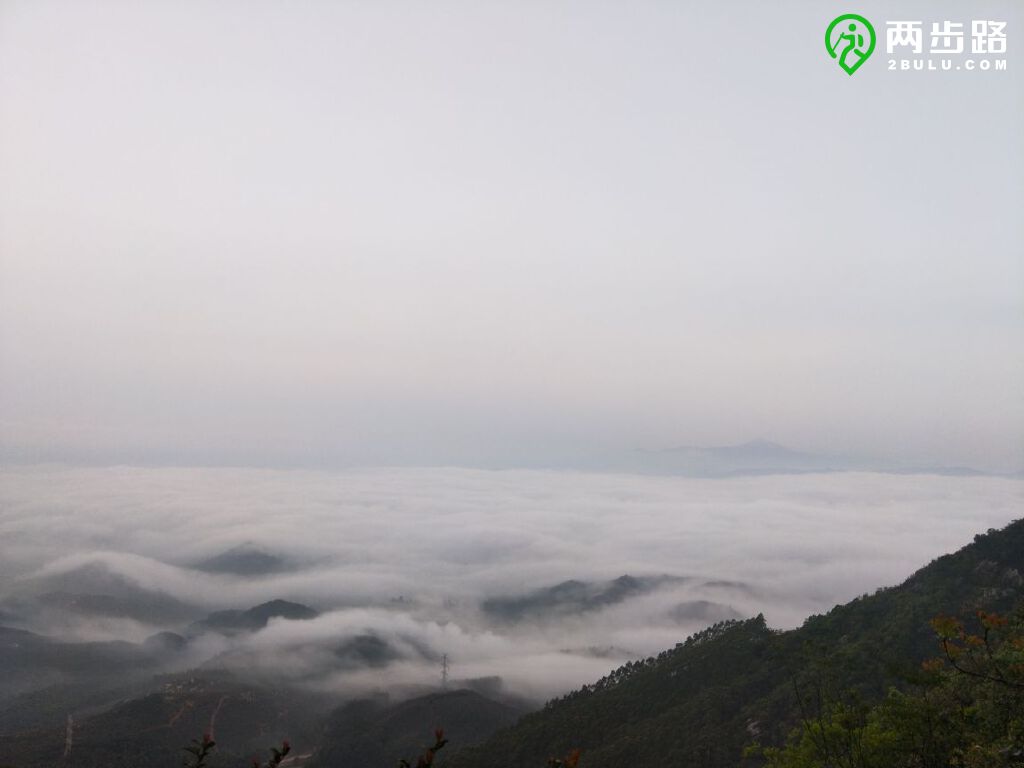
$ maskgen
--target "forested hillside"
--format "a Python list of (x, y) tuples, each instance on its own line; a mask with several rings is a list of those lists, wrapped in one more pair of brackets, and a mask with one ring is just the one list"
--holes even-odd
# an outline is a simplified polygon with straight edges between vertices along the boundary
[(442, 723), (446, 735), (457, 745), (471, 745), (482, 741), (499, 728), (514, 723), (523, 710), (512, 704), (494, 701), (468, 689), (418, 697), (398, 704), (368, 699), (352, 702), (334, 712), (325, 727), (322, 745), (310, 763), (310, 768), (333, 768), (337, 766), (393, 766), (400, 757), (409, 757), (419, 754), (433, 729)]
[(895, 588), (884, 589), (809, 619), (798, 630), (773, 632), (761, 618), (719, 624), (654, 658), (628, 664), (594, 684), (548, 703), (544, 710), (528, 715), (478, 748), (459, 751), (451, 761), (453, 768), (492, 767), (496, 755), (506, 767), (537, 766), (550, 756), (581, 747), (586, 768), (610, 768), (614, 766), (728, 766), (761, 764), (759, 755), (744, 757), (744, 748), (753, 743), (781, 745), (811, 705), (816, 706), (855, 694), (867, 701), (880, 700), (890, 686), (909, 686), (920, 673), (921, 661), (940, 652), (930, 620), (939, 615), (972, 615), (979, 609), (1004, 613), (1019, 605), (1024, 591), (1024, 522), (1018, 521), (999, 531), (989, 531), (958, 552), (937, 559)]

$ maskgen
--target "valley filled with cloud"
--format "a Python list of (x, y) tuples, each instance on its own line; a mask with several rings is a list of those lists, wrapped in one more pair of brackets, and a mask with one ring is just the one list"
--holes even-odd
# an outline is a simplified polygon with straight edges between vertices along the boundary
[[(446, 654), (453, 680), (538, 702), (597, 678), (625, 661), (669, 648), (714, 621), (764, 614), (771, 627), (786, 628), (876, 588), (899, 583), (925, 562), (969, 542), (976, 532), (1005, 525), (1018, 515), (1024, 484), (1015, 478), (884, 474), (863, 472), (706, 478), (540, 471), (428, 468), (301, 470), (23, 466), (0, 471), (0, 624), (45, 636), (60, 646), (50, 661), (41, 649), (30, 680), (9, 676), (0, 693), (13, 695), (38, 688), (51, 662), (65, 681), (76, 657), (67, 644), (113, 659), (131, 656), (123, 671), (136, 675), (196, 668), (220, 669), (340, 696), (436, 688)], [(103, 667), (86, 658), (79, 673), (87, 676)]]

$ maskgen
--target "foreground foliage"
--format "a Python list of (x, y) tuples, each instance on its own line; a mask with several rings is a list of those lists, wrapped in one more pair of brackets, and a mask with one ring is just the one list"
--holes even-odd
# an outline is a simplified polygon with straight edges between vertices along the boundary
[(942, 657), (925, 661), (913, 687), (904, 691), (892, 689), (880, 703), (869, 707), (852, 697), (830, 703), (812, 715), (792, 734), (789, 745), (781, 749), (750, 750), (749, 754), (763, 754), (769, 768), (1004, 768), (1024, 765), (1024, 613), (1009, 618), (979, 610), (969, 627), (957, 618), (942, 616), (931, 622), (940, 642)]
[[(204, 734), (202, 739), (192, 741), (191, 745), (183, 749), (189, 756), (184, 762), (184, 768), (208, 768), (208, 761), (214, 750), (216, 743), (209, 734)], [(415, 768), (432, 768), (437, 755), (448, 743), (443, 729), (439, 728), (434, 731), (434, 743), (423, 751), (415, 763)], [(278, 768), (290, 751), (290, 742), (284, 741), (281, 749), (271, 748), (271, 760), (262, 765), (258, 759), (253, 759), (252, 768)], [(548, 768), (577, 768), (582, 753), (578, 748), (570, 752), (564, 759), (550, 758), (547, 764)], [(413, 764), (405, 759), (399, 759), (398, 768), (413, 768)]]
[[(185, 768), (209, 768), (209, 761), (217, 744), (209, 733), (205, 733), (202, 738), (198, 740), (194, 739), (190, 746), (183, 748), (188, 755), (183, 764)], [(252, 768), (278, 768), (292, 749), (288, 741), (284, 741), (280, 749), (275, 747), (270, 749), (271, 757), (266, 763), (261, 763), (257, 757), (252, 760)]]

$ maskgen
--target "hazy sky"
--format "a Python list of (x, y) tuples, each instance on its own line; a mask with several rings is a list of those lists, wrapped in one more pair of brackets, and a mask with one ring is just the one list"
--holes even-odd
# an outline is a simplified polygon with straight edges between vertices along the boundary
[[(1020, 2), (839, 4), (739, 2), (15, 2), (0, 0), (0, 444), (7, 459), (273, 464), (388, 463), (537, 464), (605, 449), (737, 442), (760, 436), (805, 449), (1012, 469), (1024, 467), (1024, 12)], [(832, 17), (852, 9), (865, 14), (883, 36), (885, 19), (1008, 21), (1008, 72), (890, 72), (882, 40), (872, 59), (850, 78), (824, 53), (823, 31)]]

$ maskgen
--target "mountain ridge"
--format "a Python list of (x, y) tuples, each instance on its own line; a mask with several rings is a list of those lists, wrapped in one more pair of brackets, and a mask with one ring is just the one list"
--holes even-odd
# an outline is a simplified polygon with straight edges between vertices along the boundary
[(593, 459), (593, 467), (599, 471), (618, 471), (660, 475), (677, 475), (691, 477), (728, 477), (779, 474), (804, 474), (838, 472), (873, 472), (887, 474), (931, 474), (955, 476), (996, 476), (1019, 477), (1023, 472), (998, 473), (965, 466), (950, 466), (938, 464), (907, 463), (875, 458), (820, 453), (798, 450), (774, 441), (759, 437), (741, 443), (721, 445), (677, 445), (664, 448), (639, 448), (611, 453)]

